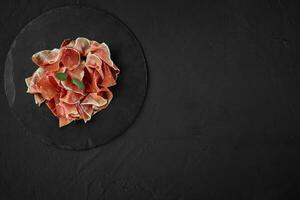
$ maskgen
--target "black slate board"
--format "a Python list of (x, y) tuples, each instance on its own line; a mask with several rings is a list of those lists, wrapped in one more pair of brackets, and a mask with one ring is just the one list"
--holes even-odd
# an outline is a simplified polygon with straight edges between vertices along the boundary
[[(117, 136), (123, 133), (134, 121), (143, 103), (147, 87), (147, 71), (145, 58), (141, 46), (134, 35), (125, 24), (118, 19), (107, 12), (86, 7), (63, 7), (46, 12), (32, 21), (23, 28), (12, 44), (6, 59), (5, 70), (5, 90), (9, 105), (18, 121), (23, 125), (28, 132), (40, 136), (41, 140), (47, 143), (61, 148), (74, 150), (87, 149), (106, 143)], [(27, 88), (25, 84), (24, 79), (29, 76), (36, 70), (36, 66), (31, 62), (31, 55), (40, 50), (58, 48), (62, 40), (66, 38), (75, 38), (79, 37), (84, 37), (101, 42), (107, 43), (110, 48), (113, 61), (118, 65), (121, 71), (118, 81), (118, 84), (112, 88), (114, 97), (108, 108), (93, 116), (92, 120), (85, 124), (82, 120), (74, 122), (67, 126), (62, 128), (58, 128), (58, 121), (44, 104), (41, 108), (34, 104), (34, 100), (32, 95), (26, 93)]]

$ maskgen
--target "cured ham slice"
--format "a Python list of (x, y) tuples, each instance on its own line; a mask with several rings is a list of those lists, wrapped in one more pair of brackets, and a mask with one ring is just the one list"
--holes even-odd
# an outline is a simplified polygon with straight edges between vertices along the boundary
[(110, 66), (108, 66), (105, 62), (103, 65), (103, 70), (102, 68), (104, 78), (101, 83), (101, 86), (106, 87), (110, 87), (116, 85), (117, 74), (113, 71), (112, 70)]
[(90, 94), (86, 96), (84, 100), (83, 100), (81, 104), (84, 105), (91, 105), (95, 107), (99, 107), (104, 106), (108, 103), (108, 99), (105, 98), (99, 95), (97, 94), (99, 93), (90, 93)]
[(54, 116), (58, 118), (59, 123), (59, 127), (65, 126), (76, 120), (82, 120), (86, 122), (90, 120), (94, 114), (106, 108), (112, 100), (113, 95), (109, 88), (115, 85), (120, 71), (111, 59), (108, 46), (104, 43), (98, 43), (97, 41), (89, 40), (86, 38), (80, 37), (75, 40), (69, 39), (65, 39), (61, 44), (60, 49), (45, 50), (35, 53), (32, 57), (32, 62), (38, 66), (37, 70), (30, 76), (25, 79), (27, 87), (27, 93), (34, 94), (35, 103), (39, 106), (45, 103)]
[(77, 110), (81, 118), (86, 122), (91, 119), (92, 113), (93, 113), (93, 109), (91, 105), (85, 105), (77, 104)]
[(58, 102), (57, 97), (56, 99), (54, 98), (48, 101), (46, 101), (46, 104), (52, 113), (53, 115), (57, 117), (56, 106), (56, 105)]
[(72, 70), (79, 66), (81, 60), (80, 59), (80, 53), (76, 50), (73, 48), (64, 48), (61, 50), (62, 54), (61, 60), (60, 60), (63, 65), (64, 66), (70, 70)]
[(61, 81), (61, 86), (65, 89), (73, 92), (76, 93), (84, 95), (84, 91), (79, 88), (75, 85), (73, 84), (71, 79), (68, 79), (64, 81)]
[(68, 70), (67, 73), (71, 78), (76, 78), (80, 80), (81, 82), (84, 76), (84, 74), (85, 62), (82, 62), (78, 67), (72, 70)]
[(44, 50), (34, 54), (32, 57), (32, 61), (37, 65), (49, 71), (57, 71), (59, 68), (59, 64), (58, 62), (61, 56), (61, 51), (58, 49), (55, 49), (51, 50)]
[(46, 100), (42, 95), (37, 93), (38, 94), (34, 94), (35, 103), (39, 106)]
[(84, 96), (84, 95), (68, 90), (67, 90), (65, 94), (65, 95), (60, 98), (60, 101), (68, 104), (75, 104), (80, 103), (80, 101)]
[(90, 68), (94, 68), (97, 72), (98, 71), (102, 78), (104, 78), (104, 77), (102, 69), (102, 65), (105, 63), (102, 63), (102, 61), (97, 55), (90, 53), (87, 56), (86, 60), (86, 64), (85, 65)]
[(63, 40), (63, 42), (61, 44), (60, 48), (65, 47), (73, 47), (75, 43), (75, 41), (71, 39), (67, 39)]
[(88, 54), (90, 47), (90, 42), (89, 40), (85, 38), (80, 37), (76, 39), (74, 43), (74, 48), (78, 50), (79, 51), (81, 55), (86, 56)]
[(98, 45), (97, 48), (95, 47), (92, 52), (96, 55), (109, 66), (114, 70), (116, 76), (118, 76), (118, 75), (120, 71), (116, 65), (114, 64), (112, 60), (111, 60), (109, 47), (104, 43), (102, 43)]
[(49, 76), (45, 76), (39, 80), (36, 84), (36, 85), (38, 89), (38, 93), (40, 93), (42, 97), (46, 99), (46, 100), (50, 100), (56, 96), (59, 92), (59, 88), (55, 86), (51, 80), (54, 77)]

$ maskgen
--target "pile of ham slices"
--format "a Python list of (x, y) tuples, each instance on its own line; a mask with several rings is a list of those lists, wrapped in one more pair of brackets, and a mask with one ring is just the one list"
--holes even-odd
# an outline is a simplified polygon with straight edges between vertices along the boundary
[(83, 119), (85, 123), (95, 114), (108, 106), (114, 96), (108, 88), (115, 85), (120, 71), (111, 59), (108, 46), (104, 43), (100, 43), (80, 37), (75, 40), (67, 39), (63, 41), (59, 49), (47, 50), (40, 51), (32, 56), (32, 61), (39, 67), (31, 76), (25, 79), (28, 88), (27, 93), (34, 94), (35, 103), (40, 105), (44, 102), (52, 112), (59, 120), (59, 127), (65, 126), (73, 121)]

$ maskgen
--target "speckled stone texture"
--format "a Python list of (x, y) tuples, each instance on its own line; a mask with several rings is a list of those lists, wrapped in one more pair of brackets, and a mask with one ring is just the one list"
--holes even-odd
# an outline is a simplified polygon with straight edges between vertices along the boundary
[(5, 97), (2, 75), (0, 89), (1, 94), (0, 103), (1, 108), (0, 117), (0, 199), (9, 200), (27, 199), (32, 200), (61, 200), (68, 199), (77, 200), (122, 199), (144, 200), (227, 199), (248, 200), (299, 199), (300, 153), (300, 87), (299, 76), (300, 22), (299, 1), (168, 1), (154, 1), (120, 0), (98, 1), (94, 0), (80, 1), (27, 1), (1, 1), (0, 23), (1, 29), (0, 45), (1, 75), (3, 74), (4, 62), (11, 43), (23, 26), (33, 18), (54, 7), (72, 4), (86, 5), (106, 10), (114, 14), (130, 27), (142, 44), (147, 60), (149, 71), (149, 85), (146, 100), (139, 116), (127, 132), (106, 145), (86, 151), (66, 151), (42, 144), (36, 137), (29, 135), (16, 123)]

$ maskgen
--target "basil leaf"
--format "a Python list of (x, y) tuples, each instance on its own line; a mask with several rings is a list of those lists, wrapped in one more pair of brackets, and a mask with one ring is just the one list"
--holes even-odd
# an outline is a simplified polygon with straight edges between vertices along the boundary
[(85, 89), (85, 85), (78, 79), (77, 78), (73, 78), (72, 81), (72, 83), (78, 87), (79, 89), (84, 90)]
[(67, 80), (68, 75), (65, 73), (61, 72), (57, 72), (55, 75), (57, 79), (63, 81)]

